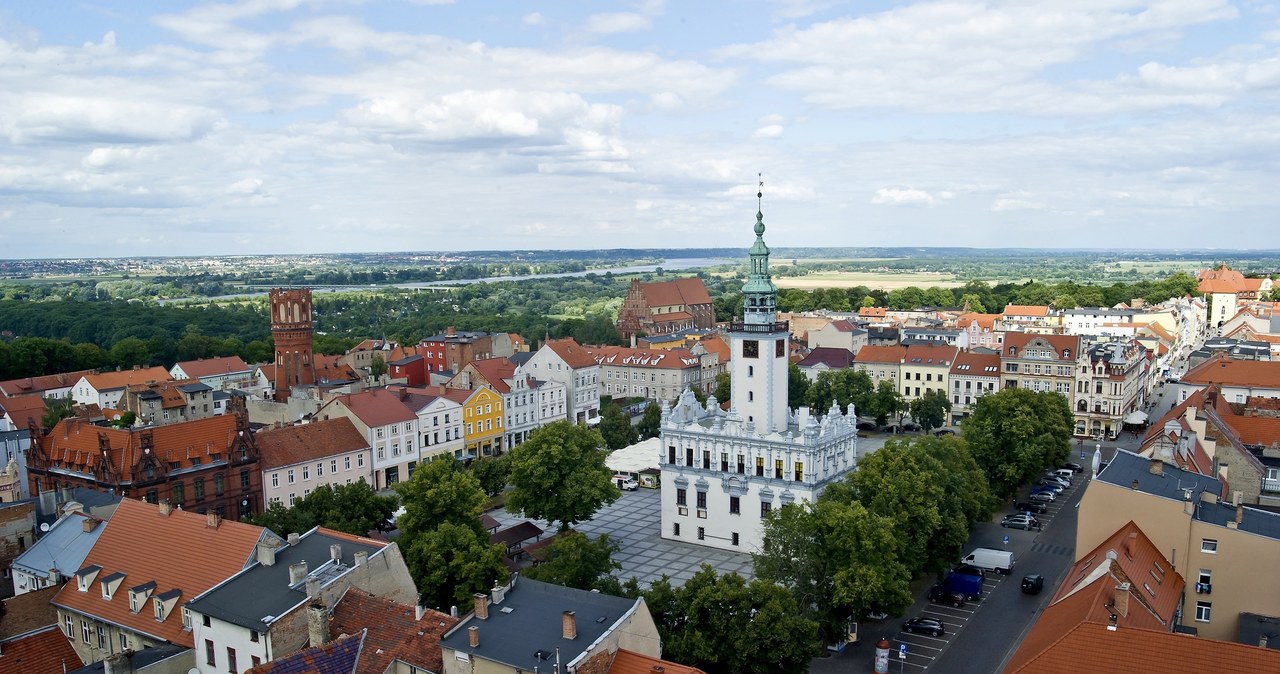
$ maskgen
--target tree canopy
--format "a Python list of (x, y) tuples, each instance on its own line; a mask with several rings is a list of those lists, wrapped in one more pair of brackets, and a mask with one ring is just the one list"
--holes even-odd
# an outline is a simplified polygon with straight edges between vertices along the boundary
[(1069, 455), (1074, 422), (1068, 401), (1060, 394), (1053, 392), (1037, 392), (1022, 388), (1009, 388), (979, 398), (971, 415), (962, 422), (962, 434), (974, 459), (987, 476), (991, 491), (999, 499), (1011, 498), (1018, 486), (1030, 481), (1046, 468), (1060, 465)]
[(600, 411), (601, 415), (601, 421), (599, 425), (599, 431), (607, 448), (611, 450), (618, 449), (632, 445), (639, 439), (639, 432), (623, 409), (611, 400), (606, 398), (602, 403)]
[(911, 416), (923, 429), (926, 433), (935, 428), (945, 426), (952, 405), (945, 390), (928, 390), (920, 397), (911, 401), (909, 407)]
[(612, 472), (605, 464), (604, 442), (598, 431), (562, 419), (534, 430), (527, 441), (510, 451), (512, 489), (506, 505), (509, 511), (531, 517), (559, 523), (562, 531), (576, 523), (590, 519), (601, 506), (614, 502), (622, 494), (611, 481)]
[(613, 588), (617, 581), (610, 575), (621, 566), (611, 558), (620, 547), (605, 533), (593, 540), (583, 533), (575, 531), (561, 533), (548, 548), (546, 558), (542, 563), (526, 569), (522, 574), (529, 578), (584, 590), (597, 590), (606, 591)]
[(320, 526), (360, 536), (367, 536), (371, 531), (384, 529), (398, 507), (399, 499), (393, 495), (379, 495), (366, 481), (360, 480), (349, 484), (336, 486), (322, 485), (294, 503), (293, 507), (287, 507), (279, 502), (272, 502), (265, 511), (253, 518), (255, 524), (269, 528), (281, 535), (305, 532), (316, 526)]
[(660, 436), (661, 412), (659, 404), (655, 402), (649, 402), (646, 406), (641, 419), (636, 428), (641, 439), (646, 439)]

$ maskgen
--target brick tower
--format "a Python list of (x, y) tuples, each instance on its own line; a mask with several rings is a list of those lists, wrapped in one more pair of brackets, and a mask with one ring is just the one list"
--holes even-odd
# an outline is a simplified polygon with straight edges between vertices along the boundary
[(271, 327), (275, 351), (275, 374), (273, 382), (276, 401), (283, 401), (289, 398), (291, 387), (313, 385), (316, 379), (312, 353), (312, 340), (314, 329), (311, 304), (312, 296), (310, 289), (272, 289), (270, 293)]

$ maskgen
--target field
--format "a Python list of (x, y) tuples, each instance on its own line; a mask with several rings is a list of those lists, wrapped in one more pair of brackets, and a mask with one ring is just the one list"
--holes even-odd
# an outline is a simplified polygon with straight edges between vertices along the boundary
[(958, 287), (965, 284), (950, 274), (921, 272), (902, 273), (849, 272), (817, 272), (801, 277), (787, 277), (775, 278), (777, 287), (810, 290), (821, 288), (845, 288), (864, 286), (870, 289), (893, 290), (911, 286), (926, 288), (934, 286), (946, 288)]

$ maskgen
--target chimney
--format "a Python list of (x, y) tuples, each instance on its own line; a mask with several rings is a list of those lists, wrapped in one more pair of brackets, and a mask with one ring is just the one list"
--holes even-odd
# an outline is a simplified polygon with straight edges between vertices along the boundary
[(357, 567), (363, 566), (367, 563), (368, 553), (369, 552), (361, 550), (354, 553), (354, 560), (356, 568)]
[(469, 644), (472, 649), (479, 647), (479, 626), (470, 626), (468, 629)]
[(51, 585), (56, 585), (62, 583), (62, 576), (59, 570), (55, 567), (51, 567), (49, 570), (49, 580)]
[(327, 612), (323, 604), (313, 603), (308, 605), (307, 610), (307, 618), (309, 646), (313, 648), (323, 645), (328, 639), (328, 633)]
[(487, 620), (488, 616), (488, 595), (477, 593), (473, 595), (474, 601), (474, 613), (475, 617), (481, 620)]
[(492, 590), (492, 603), (496, 605), (501, 604), (505, 598), (506, 588), (497, 584)]
[(98, 524), (98, 520), (93, 518), (85, 517), (82, 522), (83, 532), (88, 533), (92, 532)]
[(260, 541), (256, 547), (256, 558), (259, 563), (264, 566), (272, 566), (275, 564), (276, 550), (270, 541)]
[(206, 513), (206, 523), (208, 528), (216, 529), (219, 527), (221, 519), (217, 512), (210, 511)]
[(1259, 648), (1267, 648), (1269, 640), (1269, 635), (1264, 633), (1259, 636), (1258, 643)]
[(1117, 586), (1115, 591), (1114, 608), (1115, 613), (1121, 617), (1127, 617), (1129, 611), (1130, 587), (1130, 583), (1126, 582), (1122, 582)]
[(104, 662), (104, 674), (133, 674), (134, 670), (132, 660), (131, 662), (132, 653), (124, 652), (120, 652), (108, 656)]
[(158, 504), (159, 514), (163, 517), (167, 517), (171, 514), (172, 510), (172, 506), (170, 502), (166, 499), (161, 499)]
[(425, 612), (425, 608), (419, 603), (415, 603), (415, 622), (421, 621), (423, 616)]
[(305, 587), (308, 598), (312, 600), (317, 600), (320, 598), (321, 582), (318, 577), (308, 576), (305, 582)]
[(308, 570), (306, 560), (289, 565), (289, 583), (291, 586), (302, 582), (307, 576)]
[(1136, 479), (1134, 479), (1131, 484), (1131, 489), (1134, 490), (1138, 490), (1139, 486), (1139, 481)]
[(1154, 458), (1150, 460), (1149, 467), (1149, 473), (1158, 476), (1163, 476), (1163, 461)]
[(575, 612), (573, 611), (564, 611), (562, 614), (562, 638), (571, 640), (576, 638), (577, 634)]
[(1238, 526), (1242, 522), (1243, 518), (1243, 506), (1238, 504), (1236, 506), (1235, 522)]
[(457, 333), (454, 326), (448, 326), (446, 329), (446, 335), (449, 336), (453, 336)]
[(299, 543), (300, 539), (300, 535), (295, 532), (288, 534), (287, 539), (289, 546), (295, 546)]
[(337, 564), (341, 564), (341, 545), (337, 544), (332, 544), (330, 547), (330, 556), (331, 560)]

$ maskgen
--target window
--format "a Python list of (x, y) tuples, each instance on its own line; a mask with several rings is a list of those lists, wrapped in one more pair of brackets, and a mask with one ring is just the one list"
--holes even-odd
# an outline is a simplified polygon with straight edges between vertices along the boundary
[(211, 619), (209, 615), (202, 615), (202, 623), (203, 627), (211, 627)]
[(302, 478), (304, 481), (310, 479), (310, 471), (309, 466), (302, 466)]
[(764, 457), (756, 457), (756, 473), (755, 473), (757, 477), (763, 477), (764, 473)]
[(687, 505), (687, 490), (684, 488), (677, 488), (676, 493), (676, 505)]
[(222, 474), (218, 474), (214, 476), (215, 494), (221, 496), (224, 492), (223, 482), (223, 478)]
[(676, 462), (676, 446), (672, 445), (668, 447), (668, 463), (674, 465)]
[(236, 652), (234, 648), (228, 646), (227, 650), (228, 664), (228, 671), (232, 674), (238, 674), (236, 663)]
[(697, 540), (705, 540), (705, 527), (697, 527)]
[(767, 501), (761, 502), (761, 519), (765, 518), (771, 511), (772, 503)]
[[(337, 461), (338, 460), (334, 459), (330, 461), (330, 473), (336, 473), (338, 470), (337, 465)], [(349, 464), (348, 467), (349, 469)]]
[(347, 456), (348, 457), (344, 457), (344, 470), (351, 470), (351, 457)]
[(203, 478), (196, 478), (194, 481), (194, 498), (198, 501), (203, 500), (205, 493)]
[(702, 468), (705, 470), (709, 470), (711, 461), (711, 451), (704, 450), (702, 454)]
[(271, 479), (272, 488), (279, 487), (279, 473), (273, 473)]
[(734, 547), (739, 545), (739, 532), (732, 532), (731, 537), (731, 543)]
[(357, 455), (357, 467), (364, 467), (365, 462), (365, 458), (363, 454)]
[[(680, 537), (680, 523), (677, 522), (673, 524), (673, 536)], [(70, 621), (70, 618), (67, 619)]]
[(698, 491), (696, 495), (697, 508), (705, 510), (707, 507), (707, 493), (703, 491)]
[(206, 664), (212, 666), (216, 666), (216, 659), (215, 646), (211, 640), (206, 639), (205, 642), (206, 660)]
[(728, 472), (728, 458), (730, 456), (726, 453), (721, 453), (720, 462), (720, 472)]
[(783, 479), (783, 466), (784, 464), (782, 459), (775, 459), (775, 479)]
[(737, 457), (737, 474), (745, 474), (745, 459), (744, 455), (740, 454)]
[(107, 640), (105, 626), (99, 623), (96, 627), (97, 644), (99, 649), (106, 649), (107, 645)]
[(1200, 602), (1196, 602), (1195, 617), (1195, 621), (1200, 622), (1210, 622), (1211, 618), (1211, 602)]
[(294, 484), (296, 480), (295, 479), (295, 473), (293, 469), (287, 470), (287, 484)]
[(797, 481), (803, 481), (803, 463), (798, 461), (794, 463), (794, 474), (793, 479)]
[(172, 486), (171, 492), (173, 504), (176, 506), (181, 506), (185, 500), (185, 491), (183, 483), (177, 483)]
[(89, 644), (91, 639), (91, 630), (90, 625), (88, 621), (82, 619), (81, 622), (82, 636), (82, 640), (85, 644)]
[(248, 470), (242, 470), (240, 473), (240, 483), (242, 491), (250, 491), (251, 485), (250, 474)]
[(1201, 547), (1201, 551), (1205, 553), (1216, 554), (1218, 547), (1218, 542), (1214, 539), (1202, 539)]
[(129, 650), (129, 643), (127, 633), (119, 632), (120, 651)]
[(323, 463), (316, 463), (316, 476), (321, 478), (324, 474), (324, 468)]
[(252, 666), (256, 668), (261, 664), (261, 660), (259, 656), (255, 655), (251, 656)]
[(692, 467), (694, 464), (694, 449), (690, 447), (686, 449), (686, 466)]
[(729, 512), (732, 514), (740, 514), (740, 497), (736, 496), (731, 496), (729, 502)]
[(65, 626), (66, 636), (70, 639), (74, 639), (74, 619), (71, 615), (67, 615), (64, 617), (65, 621)]

